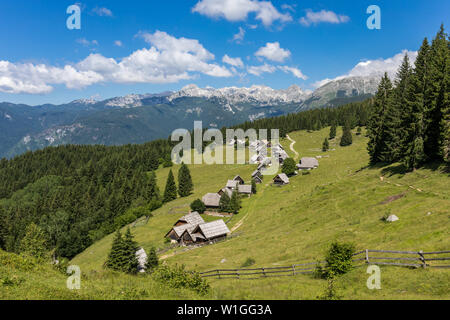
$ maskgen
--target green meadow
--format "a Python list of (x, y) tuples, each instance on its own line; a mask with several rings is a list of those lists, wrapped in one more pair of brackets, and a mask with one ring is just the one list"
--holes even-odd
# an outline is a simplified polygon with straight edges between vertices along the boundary
[[(185, 248), (171, 248), (164, 237), (178, 219), (189, 211), (189, 203), (209, 192), (216, 192), (224, 186), (227, 180), (239, 175), (249, 182), (256, 165), (189, 165), (195, 188), (191, 196), (173, 201), (156, 210), (148, 221), (139, 221), (131, 228), (136, 240), (147, 251), (153, 246), (159, 249), (161, 262), (171, 265), (184, 264), (187, 269), (200, 272), (215, 269), (239, 268), (249, 257), (255, 261), (252, 267), (275, 267), (322, 260), (327, 249), (333, 241), (353, 242), (358, 250), (368, 249), (428, 251), (450, 250), (450, 178), (442, 166), (430, 167), (404, 174), (399, 164), (382, 167), (368, 167), (367, 137), (353, 133), (353, 146), (339, 147), (339, 138), (342, 133), (338, 129), (338, 138), (330, 141), (330, 152), (321, 152), (322, 142), (329, 132), (327, 128), (316, 132), (299, 131), (288, 135), (297, 142), (293, 146), (300, 156), (321, 156), (319, 168), (306, 175), (300, 174), (291, 178), (289, 186), (277, 187), (271, 185), (272, 176), (265, 176), (263, 184), (259, 185), (257, 194), (243, 200), (241, 211), (227, 223), (234, 236), (225, 241), (189, 250)], [(112, 273), (104, 270), (103, 266), (111, 246), (113, 235), (108, 235), (71, 260), (71, 264), (80, 266), (83, 276), (82, 289), (74, 292), (65, 289), (65, 275), (46, 266), (46, 271), (28, 273), (9, 267), (9, 275), (25, 279), (21, 285), (10, 287), (0, 286), (0, 298), (20, 298), (130, 299), (315, 299), (324, 292), (328, 282), (309, 275), (251, 280), (227, 280), (209, 279), (210, 294), (201, 297), (189, 290), (174, 290), (152, 280), (151, 276), (131, 276)], [(381, 290), (369, 290), (366, 286), (368, 275), (365, 267), (359, 267), (336, 280), (336, 289), (341, 299), (450, 299), (450, 269), (415, 269), (381, 266)], [(163, 191), (169, 168), (159, 168), (157, 174), (159, 187)], [(381, 218), (387, 214), (395, 214), (401, 219), (393, 223), (382, 222)], [(281, 141), (287, 152), (293, 156), (288, 139)], [(171, 167), (176, 177), (179, 166)], [(217, 219), (206, 215), (205, 221)], [(44, 290), (35, 289), (42, 283)]]

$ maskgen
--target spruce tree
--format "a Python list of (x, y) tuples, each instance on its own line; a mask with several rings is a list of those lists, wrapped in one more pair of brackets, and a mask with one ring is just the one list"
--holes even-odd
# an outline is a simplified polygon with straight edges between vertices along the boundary
[(199, 199), (195, 199), (190, 205), (190, 207), (192, 211), (196, 211), (201, 214), (205, 212), (206, 211), (206, 207), (204, 203)]
[(230, 202), (229, 208), (229, 212), (236, 214), (240, 212), (239, 211), (241, 207), (241, 200), (239, 195), (237, 191), (235, 190), (234, 190), (231, 197)]
[(252, 194), (256, 194), (257, 192), (257, 185), (254, 179), (252, 179), (251, 184)]
[(160, 199), (160, 192), (158, 186), (157, 187), (156, 175), (154, 171), (151, 171), (148, 177), (147, 176), (147, 180), (145, 188), (144, 196), (147, 201), (158, 200)]
[(291, 176), (295, 174), (296, 166), (294, 159), (290, 158), (287, 158), (283, 163), (282, 169), (282, 173), (284, 173), (289, 176)]
[(193, 190), (193, 185), (192, 180), (188, 166), (183, 163), (182, 164), (178, 173), (178, 190), (180, 197), (186, 197), (190, 195)]
[(124, 246), (125, 258), (124, 256), (125, 261), (125, 265), (122, 271), (128, 273), (135, 273), (137, 272), (139, 263), (137, 258), (136, 253), (139, 249), (137, 244), (134, 240), (133, 236), (129, 227), (128, 227), (123, 240)]
[(219, 207), (222, 212), (230, 212), (230, 200), (231, 200), (227, 193), (224, 193), (221, 197), (219, 203)]
[(4, 209), (0, 205), (0, 249), (5, 249), (6, 245), (6, 243), (7, 229), (5, 219), (6, 221), (6, 213)]
[(402, 122), (405, 133), (402, 140), (403, 149), (402, 162), (409, 171), (417, 168), (427, 160), (424, 148), (425, 120), (425, 110), (429, 100), (426, 90), (429, 80), (429, 53), (430, 49), (427, 38), (425, 38), (419, 51), (415, 63), (415, 67), (407, 89), (407, 109), (409, 112), (404, 114)]
[(448, 91), (446, 78), (448, 78), (449, 69), (447, 69), (448, 65), (448, 43), (447, 36), (444, 30), (444, 26), (442, 24), (440, 29), (432, 43), (429, 57), (430, 79), (427, 92), (430, 99), (430, 103), (425, 110), (426, 116), (426, 125), (424, 147), (425, 145), (425, 152), (429, 158), (434, 160), (441, 159), (442, 149), (442, 127), (443, 113), (445, 109), (445, 103), (448, 102)]
[(345, 146), (350, 146), (352, 143), (352, 135), (350, 125), (347, 120), (346, 123), (343, 127), (343, 135), (340, 142), (340, 146), (344, 147)]
[(155, 247), (151, 247), (151, 248), (147, 257), (146, 270), (148, 272), (152, 272), (158, 267), (159, 263)]
[(371, 113), (368, 121), (367, 128), (369, 140), (368, 145), (368, 149), (370, 157), (370, 163), (373, 164), (384, 161), (382, 155), (386, 149), (386, 133), (387, 129), (385, 123), (385, 113), (392, 101), (392, 84), (386, 72), (381, 80), (376, 94), (374, 100)]
[(172, 170), (170, 170), (169, 173), (165, 188), (164, 196), (163, 201), (165, 203), (169, 202), (176, 199), (177, 197), (177, 189), (174, 177)]
[(382, 157), (384, 161), (390, 163), (395, 162), (401, 159), (404, 152), (403, 140), (405, 136), (406, 132), (402, 119), (409, 115), (410, 111), (408, 107), (407, 92), (412, 72), (411, 66), (407, 55), (405, 55), (402, 64), (398, 70), (394, 84), (395, 88), (393, 91), (392, 100), (389, 104), (386, 111), (384, 122), (386, 130), (385, 131), (386, 134), (385, 139), (386, 148), (382, 152)]
[(328, 138), (325, 138), (325, 139), (322, 146), (322, 151), (325, 152), (329, 150), (329, 145)]
[(105, 264), (107, 268), (117, 271), (123, 271), (126, 265), (125, 256), (126, 246), (123, 238), (119, 229), (118, 231), (117, 229), (108, 258)]
[(337, 133), (336, 134), (337, 128), (337, 127), (335, 123), (334, 122), (330, 129), (329, 139), (331, 140), (335, 138)]

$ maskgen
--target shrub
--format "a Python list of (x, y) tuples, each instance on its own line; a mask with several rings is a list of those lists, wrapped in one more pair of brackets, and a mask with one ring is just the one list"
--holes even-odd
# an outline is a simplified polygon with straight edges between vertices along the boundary
[(247, 267), (251, 266), (255, 264), (255, 260), (252, 258), (247, 258), (243, 264), (240, 266), (244, 268)]
[(194, 272), (190, 272), (186, 271), (184, 265), (180, 266), (176, 265), (173, 267), (168, 266), (167, 264), (163, 264), (154, 272), (152, 276), (155, 280), (166, 284), (173, 288), (186, 288), (194, 291), (202, 295), (208, 294), (210, 287), (206, 280), (202, 279), (198, 273)]
[(326, 264), (322, 271), (323, 277), (327, 278), (331, 278), (335, 276), (341, 275), (346, 273), (352, 269), (352, 263), (353, 255), (355, 251), (354, 245), (349, 243), (344, 243), (334, 242), (328, 250), (325, 258)]
[(289, 176), (291, 176), (295, 174), (296, 166), (294, 159), (291, 158), (287, 158), (284, 162), (282, 168), (282, 172)]
[(195, 199), (190, 205), (190, 207), (192, 211), (196, 211), (200, 213), (204, 213), (206, 210), (205, 204), (199, 199)]

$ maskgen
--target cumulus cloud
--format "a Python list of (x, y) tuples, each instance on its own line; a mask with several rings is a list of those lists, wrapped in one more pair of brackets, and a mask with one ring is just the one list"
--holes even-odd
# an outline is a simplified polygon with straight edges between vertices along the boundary
[(349, 21), (350, 19), (348, 16), (344, 15), (339, 15), (332, 11), (323, 10), (316, 12), (315, 12), (311, 10), (307, 10), (306, 15), (307, 16), (303, 17), (299, 20), (302, 25), (306, 26), (310, 26), (311, 24), (328, 23), (336, 24), (345, 23)]
[(241, 68), (245, 65), (244, 64), (241, 58), (232, 58), (227, 55), (226, 55), (222, 58), (222, 62), (223, 62), (232, 66)]
[(43, 65), (12, 63), (8, 61), (0, 61), (0, 91), (11, 93), (50, 93), (53, 89), (52, 85), (62, 84), (71, 89), (80, 89), (96, 83), (106, 82), (125, 83), (171, 83), (186, 79), (190, 79), (197, 73), (204, 74), (215, 77), (229, 77), (233, 75), (230, 70), (211, 61), (215, 59), (214, 55), (207, 50), (195, 39), (176, 38), (164, 32), (158, 31), (152, 34), (146, 33), (140, 33), (141, 37), (150, 44), (150, 48), (143, 48), (120, 60), (105, 57), (100, 54), (92, 54), (77, 64), (58, 67)]
[(113, 15), (112, 11), (109, 9), (105, 7), (96, 7), (91, 11), (94, 13), (98, 15), (99, 16), (105, 16), (112, 17)]
[(251, 66), (247, 68), (247, 71), (251, 74), (258, 76), (260, 76), (264, 73), (273, 73), (276, 71), (276, 67), (273, 66), (265, 63), (264, 65), (258, 66)]
[(123, 45), (122, 41), (118, 40), (116, 40), (115, 42), (114, 40), (114, 45), (120, 47), (124, 46)]
[(241, 27), (239, 27), (239, 32), (233, 36), (233, 41), (237, 42), (238, 43), (242, 42), (243, 38), (244, 40), (245, 34), (245, 30)]
[(257, 20), (259, 20), (267, 27), (272, 25), (274, 21), (287, 22), (291, 21), (292, 19), (291, 15), (287, 13), (280, 13), (273, 5), (271, 1), (247, 0), (200, 0), (191, 11), (216, 19), (223, 18), (229, 21), (245, 21), (250, 13), (254, 13)]
[(284, 66), (279, 66), (279, 69), (286, 73), (290, 73), (297, 78), (305, 80), (309, 79), (308, 78), (308, 77), (304, 75), (300, 69), (294, 67)]
[(329, 79), (329, 78), (318, 81), (313, 84), (314, 87), (319, 87), (324, 85), (329, 82), (334, 80), (338, 80), (349, 77), (363, 77), (376, 76), (381, 78), (386, 71), (390, 78), (394, 79), (399, 68), (406, 53), (408, 55), (411, 64), (415, 64), (414, 63), (417, 57), (417, 51), (413, 51), (403, 50), (402, 52), (397, 54), (392, 57), (385, 59), (380, 58), (373, 60), (367, 60), (360, 62), (347, 73), (343, 75), (337, 77), (333, 79)]
[(266, 43), (266, 45), (265, 46), (260, 48), (255, 54), (255, 56), (259, 57), (263, 57), (269, 60), (275, 61), (278, 62), (282, 62), (288, 58), (290, 57), (291, 53), (289, 50), (282, 49), (280, 46), (279, 42), (276, 42), (272, 43)]

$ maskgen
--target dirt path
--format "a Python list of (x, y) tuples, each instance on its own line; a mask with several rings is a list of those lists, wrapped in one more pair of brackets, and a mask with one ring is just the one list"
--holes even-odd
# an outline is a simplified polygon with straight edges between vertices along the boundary
[(296, 161), (299, 157), (299, 153), (294, 149), (294, 145), (296, 144), (296, 141), (292, 139), (290, 139), (292, 138), (288, 135), (285, 136), (291, 141), (290, 148), (290, 149), (295, 155), (294, 161), (295, 159)]

